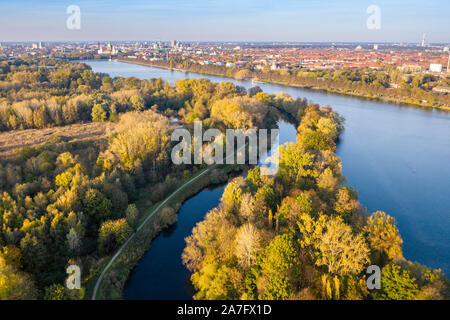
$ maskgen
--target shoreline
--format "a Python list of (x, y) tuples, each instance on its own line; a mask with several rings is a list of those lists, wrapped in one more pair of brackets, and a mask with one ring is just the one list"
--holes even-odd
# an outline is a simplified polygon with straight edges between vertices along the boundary
[[(317, 87), (302, 85), (290, 84), (285, 82), (279, 81), (274, 81), (258, 79), (254, 83), (263, 83), (279, 85), (287, 87), (296, 88), (306, 89), (341, 95), (346, 96), (351, 96), (371, 100), (383, 101), (412, 106), (446, 111), (450, 111), (450, 107), (442, 106), (434, 106), (429, 104), (417, 102), (413, 102), (391, 98), (383, 96), (375, 97), (360, 93), (354, 92), (344, 92), (339, 90)], [(132, 64), (155, 68), (163, 69), (172, 71), (176, 71), (186, 73), (192, 73), (201, 75), (221, 77), (237, 80), (252, 81), (252, 79), (238, 79), (238, 78), (222, 74), (214, 73), (203, 73), (191, 71), (187, 71), (183, 69), (165, 67), (167, 66), (156, 65), (139, 60), (135, 61), (130, 59), (117, 58), (116, 60), (119, 62)]]
[[(201, 170), (163, 200), (152, 207), (141, 217), (141, 223), (129, 239), (111, 256), (102, 262), (99, 272), (95, 277), (91, 278), (89, 282), (86, 286), (86, 292), (85, 299), (96, 300), (123, 299), (123, 295), (126, 284), (133, 270), (151, 247), (153, 241), (165, 228), (170, 226), (177, 221), (179, 211), (184, 202), (206, 189), (227, 182), (233, 175), (234, 171), (232, 166), (226, 166), (222, 168), (209, 168)], [(158, 224), (159, 214), (166, 208), (170, 208), (174, 210), (176, 220), (165, 226), (154, 227)], [(111, 275), (121, 274), (119, 281), (120, 287), (110, 285)], [(223, 174), (220, 176), (214, 177), (214, 173)], [(144, 196), (143, 194), (138, 201), (139, 202)], [(214, 178), (221, 180), (216, 182)], [(108, 287), (104, 287), (107, 282)]]

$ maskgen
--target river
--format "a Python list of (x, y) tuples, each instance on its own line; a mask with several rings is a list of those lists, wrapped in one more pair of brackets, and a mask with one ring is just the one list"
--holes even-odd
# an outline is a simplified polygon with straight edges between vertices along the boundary
[[(347, 183), (358, 191), (360, 202), (371, 211), (382, 210), (395, 217), (404, 242), (403, 251), (406, 258), (434, 268), (440, 268), (448, 274), (450, 267), (450, 112), (340, 95), (307, 89), (288, 87), (273, 84), (257, 83), (267, 93), (285, 92), (295, 97), (304, 97), (323, 106), (329, 105), (346, 119), (345, 130), (341, 135), (337, 152), (342, 161), (344, 174), (347, 178)], [(125, 291), (124, 299), (191, 299), (187, 270), (181, 265), (181, 252), (184, 247), (184, 237), (190, 234), (193, 226), (204, 218), (205, 212), (218, 205), (224, 186), (215, 189), (203, 191), (185, 203), (180, 211), (177, 224), (159, 236), (134, 271)], [(209, 78), (212, 82), (230, 81), (247, 89), (255, 85), (250, 81), (241, 81), (214, 76), (208, 76), (111, 61), (85, 61), (97, 72), (107, 73), (111, 76), (134, 77), (145, 79), (160, 77), (172, 83), (183, 78)], [(285, 128), (287, 137), (293, 129)], [(288, 140), (295, 141), (294, 134)]]

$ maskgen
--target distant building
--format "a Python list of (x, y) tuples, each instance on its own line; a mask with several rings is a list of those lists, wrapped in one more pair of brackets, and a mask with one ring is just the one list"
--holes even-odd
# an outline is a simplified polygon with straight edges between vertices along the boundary
[(450, 93), (450, 87), (438, 86), (436, 86), (433, 90), (434, 92), (445, 93)]
[(378, 50), (379, 47), (378, 44), (375, 44), (373, 47), (374, 50)]
[(398, 67), (399, 70), (403, 72), (420, 72), (422, 71), (422, 67), (420, 65), (410, 64), (408, 65), (403, 65)]
[(442, 65), (440, 64), (430, 64), (430, 68), (429, 66), (430, 71), (435, 72), (441, 72), (442, 70)]
[(108, 43), (106, 48), (102, 47), (99, 42), (98, 47), (98, 54), (101, 55), (115, 55), (119, 52), (117, 48), (115, 47), (110, 43)]

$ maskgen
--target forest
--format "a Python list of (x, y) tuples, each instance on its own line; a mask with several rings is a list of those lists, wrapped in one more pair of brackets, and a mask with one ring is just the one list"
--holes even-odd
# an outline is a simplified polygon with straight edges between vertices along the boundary
[[(252, 95), (230, 83), (215, 84), (206, 79), (178, 81), (173, 87), (161, 79), (140, 80), (136, 78), (111, 78), (103, 74), (94, 74), (88, 65), (60, 60), (37, 59), (25, 60), (0, 61), (0, 124), (3, 131), (66, 126), (75, 123), (111, 122), (115, 125), (106, 138), (70, 142), (65, 136), (53, 137), (46, 142), (18, 149), (14, 156), (0, 159), (0, 299), (85, 299), (86, 284), (101, 270), (102, 264), (133, 232), (144, 213), (137, 205), (141, 194), (148, 200), (145, 206), (149, 207), (163, 199), (193, 174), (201, 169), (201, 165), (173, 165), (170, 160), (172, 120), (191, 130), (194, 119), (203, 121), (205, 130), (209, 127), (225, 128), (233, 123), (235, 113), (241, 114), (239, 125), (248, 121), (247, 127), (274, 127), (279, 111), (267, 107), (263, 93)], [(82, 290), (65, 289), (66, 267), (72, 264), (82, 266)], [(176, 213), (172, 210), (163, 210), (156, 223), (163, 227), (172, 221)], [(259, 107), (250, 113), (245, 108), (246, 104)], [(281, 96), (275, 100), (282, 105), (285, 98)]]
[[(299, 120), (297, 142), (281, 146), (278, 173), (272, 177), (262, 175), (258, 166), (250, 170), (246, 178), (238, 177), (228, 184), (222, 196), (220, 205), (207, 214), (205, 220), (197, 224), (187, 239), (182, 261), (192, 273), (191, 280), (196, 290), (195, 299), (206, 300), (214, 299), (275, 300), (283, 299), (304, 300), (362, 300), (366, 299), (385, 300), (431, 300), (448, 299), (449, 283), (442, 272), (406, 260), (402, 253), (402, 240), (394, 218), (381, 211), (370, 213), (358, 202), (358, 196), (355, 190), (344, 185), (346, 179), (342, 174), (340, 159), (335, 154), (336, 142), (342, 129), (342, 120), (330, 108), (322, 108), (316, 105), (296, 105), (288, 109)], [(371, 265), (377, 265), (381, 270), (381, 289), (368, 290), (366, 268)]]

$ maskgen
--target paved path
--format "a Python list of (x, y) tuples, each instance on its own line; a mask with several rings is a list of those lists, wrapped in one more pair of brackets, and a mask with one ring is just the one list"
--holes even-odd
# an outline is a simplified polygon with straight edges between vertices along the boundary
[(195, 181), (209, 171), (209, 168), (204, 171), (195, 177), (194, 177), (185, 183), (176, 190), (171, 194), (152, 211), (139, 226), (136, 230), (120, 248), (111, 259), (98, 278), (94, 288), (92, 296), (92, 300), (96, 300), (97, 293), (100, 286), (102, 280), (104, 276), (110, 267), (119, 256), (128, 244), (144, 226), (153, 215), (158, 212), (160, 208), (166, 204), (173, 196), (183, 189), (188, 185)]
[[(92, 296), (92, 300), (96, 300), (97, 293), (100, 286), (102, 280), (107, 271), (128, 244), (144, 226), (151, 217), (165, 204), (177, 193), (188, 185), (202, 176), (210, 170), (210, 167), (204, 171), (195, 177), (194, 177), (185, 183), (176, 190), (171, 194), (152, 211), (136, 230), (136, 232), (130, 236), (126, 242), (125, 242), (111, 259), (98, 278), (94, 288)], [(235, 151), (238, 153), (247, 146), (248, 142)], [(235, 154), (228, 155), (224, 160), (224, 163), (226, 163), (228, 159), (232, 157), (234, 158)]]

